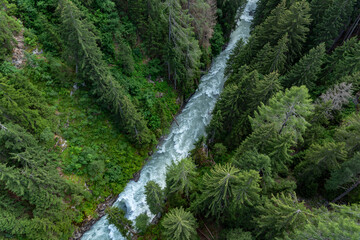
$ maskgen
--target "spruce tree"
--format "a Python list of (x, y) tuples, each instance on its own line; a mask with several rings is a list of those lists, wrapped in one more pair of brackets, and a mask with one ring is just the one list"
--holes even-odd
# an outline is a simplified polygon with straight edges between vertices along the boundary
[(324, 41), (328, 50), (335, 42), (341, 33), (342, 31), (346, 30), (347, 25), (349, 24), (349, 20), (352, 15), (354, 7), (356, 0), (333, 0), (329, 6), (324, 12), (320, 22), (315, 26), (314, 33), (314, 44), (318, 44)]
[(189, 197), (190, 191), (192, 190), (193, 186), (192, 180), (196, 175), (195, 167), (196, 169), (196, 167), (191, 158), (185, 158), (176, 164), (174, 163), (169, 167), (168, 167), (166, 175), (166, 190), (167, 194), (177, 193), (181, 194), (185, 194), (185, 196)]
[(355, 183), (355, 182), (360, 180), (360, 154), (359, 152), (354, 155), (354, 157), (348, 160), (341, 164), (339, 168), (331, 173), (331, 176), (327, 181), (325, 186), (327, 190), (337, 190), (344, 187), (344, 186)]
[(168, 0), (163, 3), (166, 9), (164, 17), (168, 22), (168, 54), (167, 58), (169, 81), (171, 75), (173, 76), (174, 86), (177, 90), (178, 84), (183, 92), (193, 88), (193, 79), (197, 74), (200, 64), (200, 58), (201, 52), (198, 41), (195, 38), (193, 30), (191, 26), (192, 18), (187, 12), (182, 10), (181, 5), (179, 0)]
[(327, 239), (331, 240), (344, 239), (354, 240), (358, 239), (358, 232), (360, 232), (360, 227), (358, 223), (360, 210), (359, 206), (354, 204), (350, 206), (344, 205), (338, 205), (332, 204), (331, 206), (333, 210), (331, 211), (321, 209), (318, 214), (315, 215), (313, 221), (306, 223), (302, 228), (298, 229), (293, 233), (290, 232), (285, 239), (288, 240), (298, 240), (309, 239), (320, 240)]
[(282, 193), (276, 196), (272, 196), (270, 200), (265, 201), (264, 206), (259, 206), (257, 210), (261, 213), (259, 217), (255, 218), (255, 222), (257, 223), (258, 232), (258, 236), (262, 236), (268, 239), (273, 239), (276, 237), (282, 237), (285, 232), (290, 232), (296, 229), (302, 229), (303, 225), (308, 222), (311, 217), (313, 216), (310, 210), (308, 210), (302, 202), (298, 202), (298, 200), (295, 193), (290, 194), (286, 195)]
[(14, 34), (18, 33), (20, 30), (20, 26), (18, 22), (13, 18), (7, 14), (7, 11), (9, 3), (5, 0), (1, 0), (3, 1), (0, 1), (0, 61), (3, 61), (11, 52), (13, 48), (17, 43), (15, 39), (14, 38)]
[(302, 86), (303, 87), (293, 87), (282, 92), (277, 93), (274, 97), (270, 99), (267, 105), (262, 104), (258, 109), (253, 118), (251, 116), (250, 119), (251, 125), (254, 130), (266, 124), (274, 124), (275, 128), (279, 135), (289, 133), (294, 136), (295, 140), (302, 140), (302, 135), (309, 124), (305, 118), (310, 115), (311, 115), (313, 107), (306, 87)]
[(319, 46), (310, 50), (308, 54), (302, 57), (296, 65), (292, 67), (290, 72), (286, 75), (283, 81), (286, 87), (297, 86), (305, 85), (310, 91), (313, 90), (316, 84), (318, 75), (321, 71), (321, 67), (323, 63), (325, 55), (325, 44), (320, 44)]
[(168, 239), (181, 240), (191, 240), (196, 239), (197, 234), (196, 229), (198, 225), (195, 218), (191, 212), (186, 211), (181, 207), (172, 209), (167, 213), (162, 221), (162, 225), (164, 229), (163, 235)]
[(255, 171), (252, 170), (248, 171), (241, 171), (229, 164), (224, 165), (216, 165), (210, 172), (204, 175), (202, 184), (200, 189), (201, 194), (191, 207), (196, 211), (205, 212), (206, 216), (211, 215), (219, 219), (223, 216), (224, 212), (229, 211), (234, 208), (241, 208), (242, 204), (252, 205), (256, 204), (259, 199), (259, 193), (260, 189), (258, 183), (260, 179), (259, 174)]
[(60, 0), (58, 10), (60, 11), (63, 29), (63, 36), (68, 48), (68, 54), (76, 66), (76, 70), (82, 78), (88, 81), (93, 85), (94, 91), (99, 97), (100, 101), (104, 104), (111, 106), (111, 110), (119, 117), (126, 132), (130, 134), (130, 139), (134, 142), (140, 143), (144, 145), (148, 145), (155, 141), (153, 135), (148, 128), (145, 121), (135, 107), (118, 82), (114, 79), (102, 58), (102, 54), (96, 42), (97, 38), (95, 34), (95, 28), (93, 24), (84, 17), (81, 11), (69, 0)]
[(157, 183), (153, 181), (149, 181), (145, 186), (145, 189), (146, 201), (148, 205), (151, 212), (151, 213), (156, 214), (160, 213), (162, 212), (164, 208), (165, 200), (164, 192), (161, 188)]
[(272, 47), (271, 47), (269, 43), (264, 46), (262, 50), (259, 51), (255, 59), (254, 60), (255, 64), (254, 65), (254, 69), (257, 69), (260, 73), (265, 74), (267, 74), (273, 72), (277, 72), (282, 73), (285, 71), (287, 58), (286, 55), (289, 49), (288, 48), (288, 35), (286, 34), (285, 33), (284, 37), (279, 40), (276, 46)]
[(107, 216), (105, 217), (108, 219), (109, 223), (114, 225), (120, 232), (122, 235), (130, 238), (132, 236), (136, 236), (137, 234), (134, 229), (132, 222), (125, 217), (125, 212), (121, 209), (117, 207), (110, 207), (106, 209)]
[(343, 142), (345, 143), (345, 147), (350, 157), (354, 156), (356, 152), (360, 151), (360, 143), (359, 139), (360, 133), (360, 114), (356, 113), (351, 114), (347, 119), (345, 119), (340, 128), (337, 129), (335, 133), (334, 139), (339, 142)]

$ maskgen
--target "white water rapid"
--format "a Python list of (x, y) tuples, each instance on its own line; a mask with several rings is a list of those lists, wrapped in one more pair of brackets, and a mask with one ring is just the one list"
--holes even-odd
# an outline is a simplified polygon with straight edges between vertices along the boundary
[[(225, 81), (224, 72), (229, 55), (239, 39), (247, 40), (250, 33), (251, 16), (256, 7), (257, 0), (249, 0), (240, 18), (236, 28), (231, 35), (229, 44), (226, 49), (217, 56), (213, 63), (209, 72), (201, 78), (200, 84), (196, 92), (191, 98), (184, 109), (176, 118), (179, 125), (173, 124), (168, 135), (161, 144), (159, 148), (143, 168), (141, 172), (141, 176), (138, 182), (130, 181), (124, 190), (119, 196), (114, 206), (118, 206), (126, 210), (126, 217), (133, 220), (140, 214), (146, 211), (150, 214), (145, 198), (144, 191), (144, 187), (148, 181), (153, 180), (160, 184), (161, 187), (165, 187), (166, 166), (187, 156), (189, 152), (193, 148), (196, 141), (205, 134), (205, 128), (211, 119), (211, 113), (222, 90)], [(83, 235), (82, 240), (120, 240), (124, 239), (114, 226), (109, 224), (104, 216), (87, 232)]]

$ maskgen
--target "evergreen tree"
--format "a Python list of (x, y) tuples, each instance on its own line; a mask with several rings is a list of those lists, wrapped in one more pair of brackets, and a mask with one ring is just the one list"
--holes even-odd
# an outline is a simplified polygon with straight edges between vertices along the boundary
[(26, 78), (18, 73), (15, 73), (8, 77), (2, 77), (0, 73), (0, 121), (11, 121), (18, 124), (32, 132), (41, 132), (45, 127), (50, 126), (53, 119), (53, 113), (45, 102), (45, 99), (40, 91)]
[(289, 52), (288, 59), (289, 63), (293, 63), (300, 55), (309, 31), (309, 26), (311, 21), (309, 12), (310, 12), (309, 4), (306, 0), (298, 1), (294, 1), (288, 9), (286, 6), (286, 1), (284, 0), (275, 8), (271, 12), (271, 13), (262, 24), (256, 27), (253, 33), (254, 39), (249, 39), (249, 42), (255, 39), (254, 49), (255, 51), (260, 49), (268, 42), (274, 46), (286, 34), (288, 34), (289, 44), (288, 43)]
[(279, 80), (279, 75), (277, 72), (273, 72), (266, 75), (258, 81), (251, 97), (251, 99), (249, 105), (251, 110), (255, 110), (260, 104), (261, 103), (267, 104), (269, 99), (271, 99), (275, 94), (281, 90), (282, 90), (282, 87)]
[(345, 161), (347, 156), (347, 153), (345, 149), (345, 144), (343, 143), (335, 143), (329, 142), (322, 145), (315, 144), (311, 146), (311, 147), (308, 151), (305, 158), (308, 161), (312, 161), (321, 169), (323, 169), (331, 172), (332, 171), (339, 169), (341, 163)]
[(167, 194), (177, 193), (184, 194), (185, 194), (185, 196), (189, 197), (189, 191), (191, 191), (193, 187), (192, 179), (196, 174), (195, 167), (196, 169), (196, 167), (191, 158), (185, 158), (176, 164), (174, 163), (169, 167), (168, 167), (166, 175), (166, 190)]
[[(226, 86), (221, 96), (214, 109), (214, 113), (222, 115), (220, 116), (216, 116), (211, 122), (208, 128), (208, 132), (212, 135), (209, 136), (216, 142), (221, 141), (228, 147), (232, 148), (240, 143), (242, 139), (248, 135), (251, 127), (247, 116), (255, 109), (249, 109), (249, 105), (254, 89), (259, 81), (260, 74), (255, 70), (239, 79), (237, 85), (234, 84)], [(222, 135), (220, 133), (222, 132), (227, 134)], [(217, 136), (220, 138), (213, 138)], [(221, 126), (220, 123), (220, 118), (221, 120)]]
[(271, 200), (266, 200), (264, 206), (258, 206), (258, 211), (260, 212), (260, 216), (255, 219), (258, 227), (258, 235), (264, 236), (267, 239), (272, 239), (276, 237), (281, 237), (285, 232), (290, 232), (296, 229), (302, 229), (303, 225), (309, 222), (309, 218), (313, 216), (310, 210), (305, 207), (304, 203), (299, 202), (295, 194), (295, 193), (287, 195), (281, 194), (276, 196), (272, 196)]
[(260, 179), (259, 174), (255, 171), (252, 170), (248, 171), (241, 171), (229, 164), (224, 165), (215, 165), (211, 172), (204, 175), (201, 187), (201, 194), (191, 208), (205, 212), (206, 216), (210, 215), (214, 216), (218, 219), (222, 217), (223, 213), (234, 207), (237, 208), (244, 204), (252, 205), (256, 204), (259, 199), (259, 195), (258, 194), (260, 190), (258, 183)]
[(305, 119), (306, 117), (310, 115), (313, 108), (311, 101), (309, 97), (308, 90), (304, 86), (300, 87), (293, 87), (285, 92), (281, 92), (277, 93), (274, 97), (270, 99), (268, 105), (261, 104), (261, 105), (253, 118), (250, 117), (251, 125), (254, 130), (259, 127), (266, 124), (275, 124), (275, 128), (279, 135), (280, 134), (285, 133), (283, 134), (289, 133), (294, 136), (295, 140), (302, 140), (302, 135), (309, 124)]
[(310, 91), (314, 88), (317, 81), (317, 77), (321, 70), (321, 66), (323, 62), (325, 55), (325, 45), (321, 43), (318, 47), (311, 49), (307, 55), (303, 56), (300, 60), (296, 65), (292, 67), (290, 72), (286, 76), (283, 81), (285, 86), (289, 87), (294, 86), (298, 86), (305, 85)]
[(341, 127), (336, 130), (335, 135), (334, 137), (336, 141), (345, 143), (345, 148), (349, 155), (349, 157), (352, 157), (356, 152), (360, 151), (360, 143), (359, 139), (360, 133), (360, 116), (358, 113), (354, 113), (348, 117), (344, 122)]
[(270, 14), (273, 9), (276, 8), (277, 5), (281, 3), (281, 0), (259, 0), (257, 3), (257, 7), (255, 11), (254, 18), (251, 26), (253, 29), (257, 26), (261, 24)]
[[(37, 141), (20, 126), (11, 124), (1, 124), (0, 135), (0, 198), (1, 202), (0, 207), (0, 219), (5, 219), (0, 224), (0, 231), (20, 238), (29, 239), (53, 239), (66, 238), (71, 234), (73, 229), (72, 224), (76, 216), (74, 211), (69, 208), (71, 207), (75, 208), (82, 200), (82, 192), (79, 187), (61, 177), (56, 169), (57, 155), (39, 146)], [(71, 204), (64, 201), (64, 197), (71, 195), (73, 200)]]
[(254, 58), (255, 61), (254, 68), (258, 70), (259, 72), (263, 74), (267, 74), (273, 72), (277, 72), (282, 73), (285, 71), (286, 63), (286, 54), (288, 51), (288, 36), (286, 33), (283, 38), (280, 39), (278, 43), (275, 47), (271, 47), (269, 43), (268, 43), (264, 46), (262, 50), (259, 51), (255, 59)]
[(359, 180), (360, 176), (360, 154), (359, 152), (354, 155), (354, 157), (348, 160), (341, 164), (339, 168), (331, 173), (331, 177), (327, 181), (325, 186), (327, 190), (336, 190), (344, 186), (345, 185), (352, 184)]
[(94, 88), (94, 92), (99, 96), (101, 101), (105, 104), (111, 106), (112, 111), (120, 118), (125, 129), (131, 136), (130, 140), (146, 145), (154, 142), (154, 136), (147, 127), (146, 123), (131, 101), (120, 86), (119, 82), (115, 81), (109, 70), (106, 66), (102, 58), (102, 54), (96, 42), (97, 38), (95, 34), (95, 28), (92, 23), (85, 19), (80, 10), (69, 0), (60, 0), (58, 9), (61, 15), (63, 30), (63, 35), (66, 42), (71, 57), (76, 65), (76, 70), (82, 78), (90, 81)]
[(226, 236), (226, 240), (252, 240), (254, 239), (251, 233), (252, 232), (245, 232), (240, 228), (235, 228), (237, 229), (226, 230), (227, 232)]
[(0, 61), (3, 61), (10, 54), (12, 50), (14, 45), (17, 44), (13, 36), (20, 31), (20, 26), (18, 22), (13, 18), (7, 14), (9, 6), (9, 2), (5, 0), (1, 0), (0, 3), (0, 47), (1, 45), (0, 52)]
[(162, 221), (162, 225), (164, 229), (163, 235), (168, 239), (181, 240), (189, 240), (196, 239), (197, 234), (196, 229), (198, 225), (195, 218), (191, 212), (186, 211), (182, 208), (178, 208), (172, 209), (167, 213)]
[(266, 124), (254, 130), (252, 134), (247, 137), (238, 148), (235, 153), (234, 159), (235, 158), (239, 159), (246, 152), (250, 149), (256, 149), (260, 153), (269, 156), (271, 160), (271, 168), (274, 173), (277, 173), (281, 170), (287, 170), (286, 164), (291, 162), (291, 156), (292, 152), (291, 147), (295, 145), (296, 143), (294, 139), (294, 136), (289, 133), (280, 135), (276, 129), (276, 124)]
[(233, 165), (239, 169), (246, 170), (254, 170), (259, 172), (263, 179), (266, 183), (270, 183), (271, 181), (271, 159), (266, 155), (258, 153), (257, 150), (250, 150), (240, 155), (236, 154), (233, 158), (232, 161)]
[(328, 76), (332, 84), (343, 77), (354, 74), (360, 70), (360, 62), (359, 64), (360, 57), (360, 42), (355, 36), (354, 38), (346, 42), (343, 46), (336, 49), (330, 58), (330, 66), (332, 71)]
[(167, 12), (165, 17), (168, 22), (168, 57), (167, 55), (169, 80), (171, 75), (173, 75), (174, 84), (175, 90), (178, 84), (183, 92), (193, 88), (193, 79), (196, 75), (199, 67), (201, 51), (198, 42), (195, 38), (191, 25), (192, 18), (184, 11), (182, 9), (179, 0), (168, 0), (164, 2)]
[(164, 207), (165, 201), (164, 191), (161, 188), (157, 183), (153, 181), (149, 181), (145, 186), (145, 190), (146, 200), (150, 210), (152, 214), (157, 214), (162, 212)]
[(342, 205), (341, 206), (333, 204), (331, 207), (335, 209), (332, 211), (328, 211), (323, 209), (320, 213), (314, 216), (315, 217), (314, 221), (306, 223), (303, 228), (295, 230), (294, 234), (290, 233), (285, 239), (298, 240), (309, 239), (320, 240), (327, 239), (332, 240), (345, 239), (354, 240), (358, 239), (358, 232), (360, 231), (360, 227), (358, 223), (359, 217), (359, 205), (354, 205), (350, 206)]
[(115, 225), (115, 227), (119, 230), (122, 235), (130, 238), (132, 234), (132, 236), (136, 236), (137, 234), (135, 231), (133, 225), (132, 227), (132, 222), (125, 217), (125, 213), (122, 209), (115, 207), (110, 207), (106, 209), (107, 217), (109, 223)]
[[(318, 44), (324, 41), (328, 50), (336, 41), (342, 31), (346, 30), (348, 23), (349, 25), (349, 20), (352, 15), (354, 7), (356, 0), (333, 0), (332, 3), (328, 3), (328, 7), (324, 12), (320, 22), (315, 26), (314, 33), (314, 44)], [(327, 7), (326, 5), (323, 7)]]

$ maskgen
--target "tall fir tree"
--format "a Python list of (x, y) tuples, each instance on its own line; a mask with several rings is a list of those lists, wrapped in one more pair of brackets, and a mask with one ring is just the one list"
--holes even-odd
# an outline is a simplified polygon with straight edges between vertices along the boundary
[(151, 212), (151, 213), (156, 214), (161, 213), (164, 209), (165, 201), (165, 197), (164, 190), (162, 190), (160, 186), (156, 182), (152, 181), (150, 181), (145, 185), (145, 189), (146, 201), (148, 205)]
[(96, 42), (97, 38), (95, 34), (95, 28), (93, 24), (84, 17), (81, 11), (69, 0), (60, 0), (58, 8), (61, 15), (63, 36), (66, 42), (69, 52), (68, 54), (76, 66), (76, 71), (80, 77), (90, 82), (93, 86), (94, 92), (98, 95), (101, 102), (106, 105), (111, 106), (112, 111), (119, 117), (125, 130), (130, 134), (130, 139), (134, 142), (140, 143), (145, 145), (150, 144), (155, 141), (154, 136), (148, 128), (144, 119), (136, 109), (134, 105), (121, 87), (119, 83), (114, 79), (102, 58), (102, 54)]
[(191, 212), (186, 211), (181, 207), (172, 209), (167, 213), (162, 221), (162, 225), (164, 228), (163, 236), (164, 234), (167, 239), (182, 240), (191, 240), (196, 239), (197, 235), (196, 229), (198, 225), (195, 218)]
[(317, 80), (318, 75), (321, 71), (321, 67), (324, 61), (325, 55), (325, 44), (320, 44), (319, 46), (310, 50), (308, 54), (304, 56), (292, 67), (290, 72), (287, 74), (283, 80), (283, 82), (286, 87), (297, 86), (305, 85), (310, 91), (315, 87)]
[(324, 12), (321, 19), (317, 25), (315, 26), (313, 38), (314, 38), (313, 43), (315, 46), (324, 41), (328, 50), (338, 39), (337, 39), (341, 34), (341, 32), (346, 30), (347, 26), (350, 22), (349, 20), (352, 15), (354, 7), (356, 0), (334, 0)]

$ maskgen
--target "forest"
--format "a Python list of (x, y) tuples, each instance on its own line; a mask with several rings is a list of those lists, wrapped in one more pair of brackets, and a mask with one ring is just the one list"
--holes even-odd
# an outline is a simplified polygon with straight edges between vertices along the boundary
[[(69, 239), (84, 221), (98, 218), (96, 207), (110, 197), (116, 197), (147, 161), (168, 131), (172, 122), (198, 87), (201, 76), (207, 73), (213, 59), (224, 49), (247, 0), (0, 0), (0, 239)], [(125, 210), (114, 206), (106, 209), (106, 218), (128, 239), (216, 240), (258, 240), (274, 239), (359, 240), (360, 234), (360, 0), (258, 0), (251, 27), (251, 37), (246, 41), (238, 41), (227, 62), (225, 70), (226, 83), (214, 109), (205, 136), (198, 140), (189, 156), (167, 167), (165, 188), (151, 180), (145, 186), (146, 200), (151, 213), (140, 214), (134, 222), (127, 219)]]

